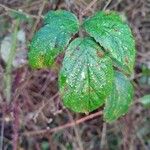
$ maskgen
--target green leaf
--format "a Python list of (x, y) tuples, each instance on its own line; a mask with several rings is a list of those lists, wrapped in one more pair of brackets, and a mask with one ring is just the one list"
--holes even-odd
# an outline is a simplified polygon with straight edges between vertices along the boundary
[(150, 108), (150, 94), (148, 95), (146, 95), (141, 98), (140, 99), (141, 104), (142, 103), (145, 108)]
[(72, 27), (67, 29), (72, 31), (73, 29), (75, 33), (78, 29), (79, 23), (77, 17), (72, 13), (68, 11), (62, 10), (58, 10), (56, 11), (49, 11), (44, 17), (44, 24), (48, 24), (52, 26), (61, 26), (61, 28), (65, 28), (65, 30), (67, 26), (71, 26)]
[(97, 13), (92, 17), (84, 21), (83, 26), (88, 34), (93, 37), (94, 37), (95, 40), (100, 43), (101, 46), (107, 51), (114, 62), (114, 65), (118, 67), (126, 73), (128, 74), (132, 73), (134, 67), (135, 57), (135, 44), (131, 31), (129, 27), (122, 19), (117, 12), (107, 12), (101, 11)]
[(65, 106), (76, 112), (81, 112), (85, 113), (90, 112), (96, 109), (101, 106), (104, 102), (105, 98), (109, 95), (112, 87), (113, 75), (114, 77), (113, 71), (112, 62), (110, 58), (106, 55), (104, 53), (101, 49), (101, 47), (91, 38), (78, 38), (71, 43), (66, 51), (65, 57), (63, 63), (62, 69), (61, 69), (59, 77), (59, 82), (60, 92)]
[(50, 149), (49, 146), (49, 142), (45, 141), (44, 140), (41, 144), (41, 149), (44, 150), (49, 150)]
[(33, 68), (46, 68), (51, 66), (54, 62), (56, 57), (59, 53), (63, 51), (68, 44), (73, 35), (77, 32), (78, 32), (79, 26), (78, 20), (77, 19), (74, 15), (69, 12), (65, 11), (51, 11), (45, 16), (47, 16), (45, 19), (45, 26), (40, 29), (35, 35), (33, 38), (29, 47), (30, 50), (28, 55), (29, 61), (30, 66)]
[(128, 79), (125, 75), (119, 72), (115, 72), (115, 79), (114, 81), (112, 93), (110, 95), (106, 100), (106, 102), (104, 112), (104, 118), (107, 122), (111, 122), (114, 121), (126, 113), (127, 113), (130, 106), (132, 102), (133, 96), (133, 87), (129, 80)]

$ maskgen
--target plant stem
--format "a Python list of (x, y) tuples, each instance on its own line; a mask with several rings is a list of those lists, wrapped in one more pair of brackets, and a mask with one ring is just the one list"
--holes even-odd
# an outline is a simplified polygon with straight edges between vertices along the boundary
[(113, 0), (108, 0), (108, 1), (105, 6), (104, 5), (103, 11), (107, 9), (107, 8), (111, 2)]
[(11, 78), (12, 66), (13, 61), (16, 53), (17, 39), (18, 28), (19, 24), (19, 20), (16, 20), (15, 28), (14, 29), (13, 38), (12, 45), (10, 50), (8, 59), (6, 69), (4, 76), (5, 93), (6, 100), (9, 104), (11, 101), (11, 96), (12, 82)]
[(13, 111), (14, 120), (13, 123), (13, 137), (12, 135), (13, 139), (13, 143), (12, 141), (13, 145), (13, 150), (17, 150), (18, 143), (19, 137), (18, 133), (19, 127), (19, 102), (16, 100), (12, 101), (14, 102)]
[[(20, 13), (26, 16), (27, 17), (34, 18), (38, 18), (38, 16), (26, 13), (26, 12), (21, 11), (21, 12), (18, 10), (13, 9), (6, 6), (2, 4), (0, 4), (0, 7), (5, 9), (5, 11), (13, 12), (18, 13)], [(43, 16), (39, 16), (42, 18), (43, 18)]]
[(92, 0), (86, 8), (81, 12), (81, 16), (84, 16), (89, 10), (98, 0)]
[(74, 126), (82, 123), (86, 121), (90, 120), (99, 116), (102, 115), (102, 111), (101, 111), (94, 113), (90, 115), (84, 117), (80, 119), (73, 121), (69, 123), (67, 123), (63, 125), (50, 129), (45, 129), (36, 131), (32, 131), (26, 132), (22, 135), (30, 137), (33, 136), (39, 136), (37, 135), (41, 136), (45, 134), (49, 134), (61, 131), (62, 130), (66, 129), (70, 127), (74, 127)]
[(2, 118), (1, 127), (1, 133), (0, 137), (1, 135), (0, 140), (0, 150), (4, 149), (3, 148), (3, 144), (4, 134), (4, 127), (5, 125), (4, 118), (4, 110), (2, 116), (3, 114)]
[(32, 31), (30, 35), (30, 38), (32, 38), (36, 29), (39, 22), (41, 18), (42, 14), (43, 11), (47, 1), (44, 0), (41, 7), (40, 8), (38, 14), (38, 16), (34, 25), (32, 29)]

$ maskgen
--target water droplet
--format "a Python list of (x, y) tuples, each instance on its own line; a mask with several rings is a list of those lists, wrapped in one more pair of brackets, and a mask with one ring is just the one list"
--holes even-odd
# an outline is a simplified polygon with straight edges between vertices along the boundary
[(82, 72), (81, 75), (81, 79), (85, 79), (85, 72)]
[(118, 32), (119, 35), (121, 35), (121, 32)]

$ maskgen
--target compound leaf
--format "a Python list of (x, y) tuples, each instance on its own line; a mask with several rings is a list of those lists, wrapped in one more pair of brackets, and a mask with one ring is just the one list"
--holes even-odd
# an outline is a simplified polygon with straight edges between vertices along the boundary
[(71, 43), (66, 51), (65, 57), (64, 59), (62, 68), (59, 75), (59, 82), (60, 92), (65, 106), (76, 112), (81, 112), (85, 113), (90, 112), (96, 109), (101, 106), (104, 102), (105, 98), (109, 95), (112, 88), (112, 83), (114, 74), (113, 73), (112, 61), (111, 60), (107, 55), (105, 55), (100, 46), (91, 38), (78, 38), (72, 42)]
[(35, 35), (33, 38), (29, 47), (30, 50), (28, 55), (29, 59), (29, 64), (30, 64), (32, 68), (45, 68), (49, 67), (53, 64), (55, 59), (58, 54), (64, 50), (64, 49), (68, 44), (73, 35), (77, 32), (78, 32), (79, 26), (78, 20), (77, 19), (75, 15), (69, 12), (61, 10), (57, 10), (59, 11), (51, 11), (46, 15), (45, 22), (45, 26), (40, 29)]
[(123, 71), (128, 74), (132, 73), (134, 65), (135, 59), (135, 44), (131, 31), (129, 27), (122, 19), (117, 12), (107, 12), (101, 11), (97, 13), (92, 17), (84, 21), (83, 26), (88, 34), (93, 37), (94, 37), (95, 40), (100, 43), (101, 46), (107, 51), (114, 62), (114, 65), (118, 67)]
[(104, 112), (104, 118), (107, 122), (111, 122), (114, 121), (126, 113), (127, 113), (128, 110), (130, 105), (131, 105), (133, 97), (133, 87), (129, 80), (128, 79), (125, 75), (119, 72), (115, 72), (115, 79), (113, 84), (113, 88), (112, 92), (108, 98), (107, 96)]

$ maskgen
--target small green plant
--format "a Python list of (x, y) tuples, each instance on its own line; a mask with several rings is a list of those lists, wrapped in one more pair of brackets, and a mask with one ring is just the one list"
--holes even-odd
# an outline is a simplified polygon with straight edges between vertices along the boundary
[(146, 95), (143, 95), (145, 96), (141, 97), (139, 102), (146, 108), (150, 108), (150, 94)]
[[(59, 75), (59, 87), (61, 96), (63, 100), (63, 104), (68, 108), (76, 112), (84, 113), (88, 113), (96, 109), (105, 104), (104, 113), (104, 119), (108, 122), (114, 121), (127, 112), (132, 102), (133, 96), (133, 88), (127, 76), (131, 74), (133, 71), (135, 59), (135, 42), (129, 27), (117, 12), (111, 11), (100, 11), (90, 18), (86, 19), (82, 24), (79, 24), (77, 17), (73, 14), (67, 11), (61, 10), (51, 11), (46, 14), (44, 20), (44, 26), (36, 33), (31, 42), (29, 48), (30, 50), (28, 55), (29, 61), (29, 65), (33, 68), (48, 68), (53, 65), (58, 54), (65, 51), (65, 55)], [(75, 39), (71, 38), (81, 29), (85, 30), (87, 34), (86, 37), (79, 37)]]

